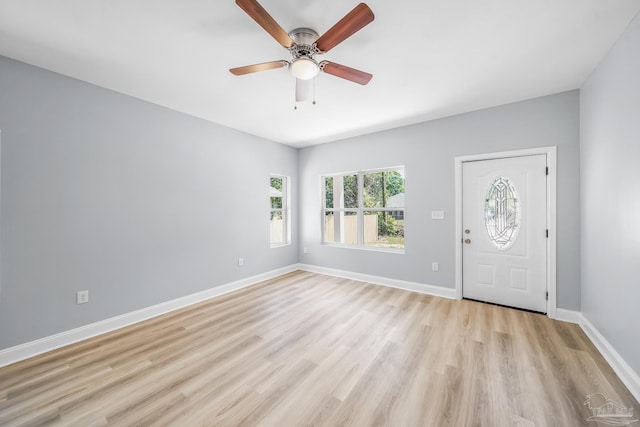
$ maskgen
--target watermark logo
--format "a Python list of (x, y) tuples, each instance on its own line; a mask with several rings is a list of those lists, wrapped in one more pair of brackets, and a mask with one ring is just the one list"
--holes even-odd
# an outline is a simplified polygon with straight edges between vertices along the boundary
[(606, 397), (601, 393), (595, 393), (587, 396), (584, 404), (591, 411), (591, 415), (586, 421), (594, 421), (613, 426), (627, 426), (639, 420), (633, 418), (633, 407), (628, 408), (621, 404)]

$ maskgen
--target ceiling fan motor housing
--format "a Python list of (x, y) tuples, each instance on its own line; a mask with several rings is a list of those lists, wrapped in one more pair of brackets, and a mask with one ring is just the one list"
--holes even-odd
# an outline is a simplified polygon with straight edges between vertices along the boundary
[(294, 58), (299, 58), (304, 56), (312, 58), (317, 52), (314, 46), (315, 41), (319, 38), (319, 34), (310, 28), (302, 27), (301, 28), (297, 28), (288, 33), (295, 44), (290, 49)]

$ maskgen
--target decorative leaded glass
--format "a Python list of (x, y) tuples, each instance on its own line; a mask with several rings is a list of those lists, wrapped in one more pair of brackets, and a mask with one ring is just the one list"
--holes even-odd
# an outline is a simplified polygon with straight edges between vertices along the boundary
[(485, 201), (485, 225), (490, 239), (498, 249), (506, 249), (513, 244), (517, 236), (520, 225), (520, 207), (516, 190), (507, 177), (498, 177), (489, 187), (486, 194)]

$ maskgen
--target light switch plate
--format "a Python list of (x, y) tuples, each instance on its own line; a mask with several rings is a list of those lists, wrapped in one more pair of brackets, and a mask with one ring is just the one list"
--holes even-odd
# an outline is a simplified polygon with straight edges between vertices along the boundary
[(445, 215), (444, 211), (432, 211), (431, 214), (431, 218), (434, 220), (441, 220), (445, 219)]
[(76, 300), (77, 304), (84, 304), (89, 302), (89, 292), (88, 290), (84, 290), (82, 291), (78, 291)]

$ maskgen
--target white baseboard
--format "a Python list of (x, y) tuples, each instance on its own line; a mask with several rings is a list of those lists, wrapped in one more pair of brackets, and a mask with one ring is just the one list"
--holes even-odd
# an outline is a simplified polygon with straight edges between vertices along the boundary
[(576, 324), (580, 324), (582, 319), (581, 312), (577, 311), (570, 310), (566, 309), (558, 308), (557, 307), (555, 315), (553, 319), (562, 321)]
[(580, 325), (582, 329), (595, 346), (638, 402), (640, 402), (640, 376), (628, 364), (608, 341), (586, 317), (581, 314), (581, 318)]
[(414, 282), (406, 281), (371, 275), (329, 268), (305, 264), (301, 264), (297, 266), (301, 270), (337, 277), (345, 278), (379, 285), (401, 289), (424, 294), (447, 298), (451, 299), (455, 299), (455, 289), (436, 286)]
[(299, 269), (299, 264), (289, 266), (226, 284), (138, 310), (77, 328), (6, 349), (0, 351), (0, 367), (4, 366), (71, 344), (155, 317), (237, 290), (262, 282)]

